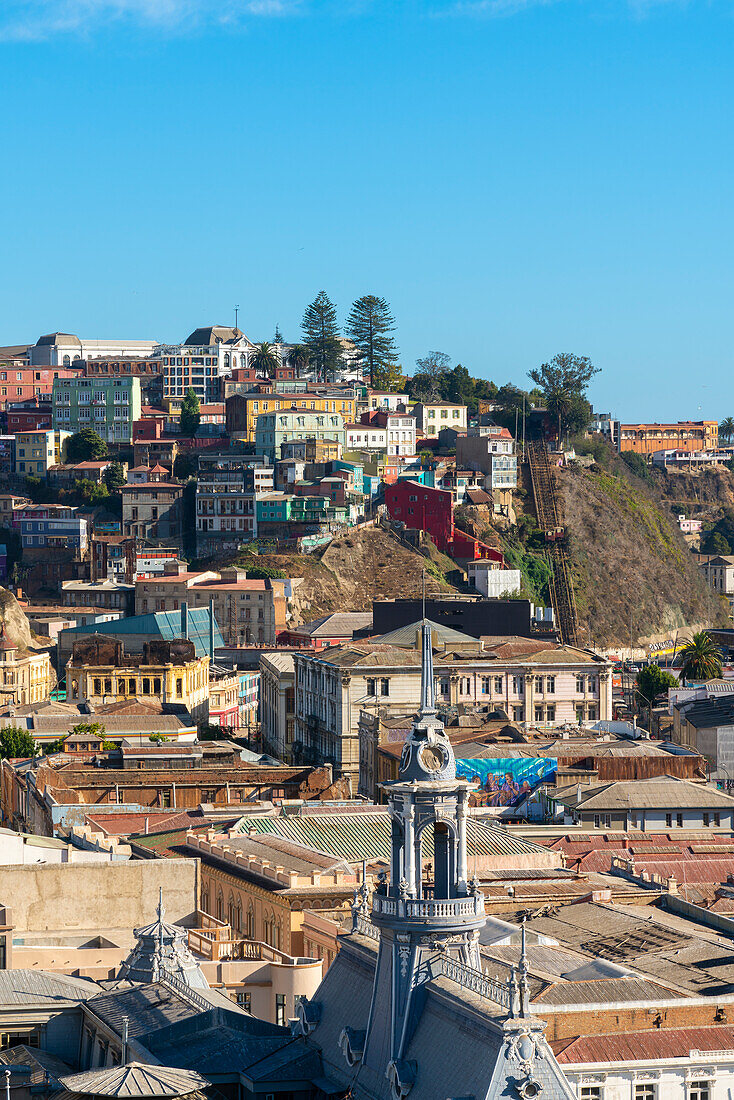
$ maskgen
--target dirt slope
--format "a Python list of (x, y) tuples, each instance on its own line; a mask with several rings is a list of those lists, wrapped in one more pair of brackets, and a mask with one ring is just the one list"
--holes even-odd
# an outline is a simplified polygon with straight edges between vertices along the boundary
[(455, 563), (433, 549), (430, 561), (414, 550), (401, 544), (387, 532), (379, 528), (364, 528), (338, 537), (328, 545), (321, 555), (270, 554), (257, 556), (241, 555), (238, 562), (246, 567), (264, 566), (283, 570), (287, 576), (304, 578), (297, 588), (294, 604), (295, 622), (310, 621), (332, 611), (357, 610), (371, 610), (372, 599), (419, 596), (422, 588), (422, 570), (426, 570), (426, 594), (456, 591), (445, 578), (445, 574), (456, 569)]
[(582, 637), (586, 640), (588, 628), (595, 645), (630, 645), (630, 640), (684, 629), (688, 626), (722, 624), (727, 620), (722, 603), (702, 580), (697, 565), (675, 525), (670, 510), (642, 486), (623, 477), (616, 476), (595, 466), (590, 469), (575, 468), (558, 471), (559, 495), (568, 536)]

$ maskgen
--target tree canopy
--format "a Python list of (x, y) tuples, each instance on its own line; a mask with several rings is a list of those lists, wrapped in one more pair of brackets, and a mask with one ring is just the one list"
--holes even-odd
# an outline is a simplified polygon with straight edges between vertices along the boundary
[(193, 388), (189, 387), (186, 394), (183, 399), (180, 417), (180, 425), (182, 434), (186, 436), (193, 437), (198, 429), (201, 419), (199, 398)]
[(255, 351), (250, 360), (250, 366), (262, 374), (271, 377), (275, 377), (275, 372), (281, 361), (274, 344), (264, 341), (262, 343), (255, 345)]
[(9, 726), (0, 730), (0, 759), (24, 758), (33, 757), (37, 754), (37, 745), (31, 734), (19, 727)]
[(73, 464), (90, 461), (98, 461), (107, 455), (107, 445), (98, 433), (90, 427), (86, 427), (71, 435), (66, 444), (66, 462)]
[(719, 426), (719, 434), (727, 443), (731, 443), (731, 441), (734, 436), (734, 418), (730, 417), (726, 417)]
[(323, 289), (306, 309), (302, 323), (304, 341), (309, 351), (310, 360), (317, 373), (317, 377), (324, 381), (337, 370), (342, 356), (342, 346), (340, 342), (336, 308)]
[(570, 353), (559, 353), (549, 362), (543, 363), (540, 368), (535, 368), (528, 372), (530, 377), (542, 392), (549, 416), (559, 424), (559, 436), (563, 431), (580, 432), (585, 430), (589, 422), (591, 409), (586, 397), (586, 392), (591, 379), (599, 372), (599, 368), (594, 367), (590, 359)]
[(126, 483), (126, 479), (124, 467), (118, 461), (110, 464), (104, 474), (104, 480), (107, 490), (111, 493), (118, 492)]
[(354, 342), (360, 365), (368, 369), (371, 387), (386, 388), (385, 381), (390, 376), (397, 362), (398, 358), (395, 340), (391, 334), (395, 331), (395, 324), (387, 299), (373, 295), (365, 295), (354, 302), (346, 323), (346, 334)]
[(310, 349), (304, 344), (300, 343), (291, 346), (290, 352), (288, 357), (291, 364), (294, 368), (298, 376), (306, 371), (310, 362)]
[(651, 707), (657, 697), (672, 687), (676, 687), (678, 682), (672, 674), (655, 664), (651, 664), (643, 667), (638, 673), (636, 679), (637, 690)]
[(722, 654), (720, 648), (706, 631), (694, 632), (688, 642), (679, 653), (677, 660), (681, 667), (682, 678), (686, 681), (706, 681), (722, 677)]
[(451, 358), (448, 354), (434, 350), (416, 361), (416, 372), (406, 380), (406, 389), (411, 398), (417, 401), (427, 402), (436, 401), (449, 401), (468, 405), (470, 413), (477, 411), (479, 400), (493, 400), (498, 392), (496, 385), (486, 380), (472, 377), (467, 368), (460, 364), (453, 367)]

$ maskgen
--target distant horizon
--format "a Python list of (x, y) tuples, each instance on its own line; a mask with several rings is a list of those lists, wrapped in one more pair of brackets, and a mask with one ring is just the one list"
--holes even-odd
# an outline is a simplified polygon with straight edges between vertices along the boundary
[(734, 156), (732, 144), (734, 12), (721, 0), (389, 0), (165, 0), (7, 0), (0, 11), (0, 83), (7, 164), (0, 181), (5, 262), (0, 270), (0, 328), (10, 342), (32, 333), (39, 317), (57, 317), (73, 331), (147, 333), (184, 339), (192, 317), (232, 318), (239, 303), (241, 326), (253, 340), (272, 337), (277, 322), (286, 339), (296, 339), (305, 307), (322, 288), (336, 304), (342, 324), (352, 302), (362, 294), (385, 296), (394, 311), (402, 366), (412, 374), (416, 359), (438, 349), (482, 379), (528, 387), (527, 372), (562, 351), (588, 356), (601, 371), (588, 394), (593, 406), (632, 423), (734, 416), (734, 343), (731, 330)]

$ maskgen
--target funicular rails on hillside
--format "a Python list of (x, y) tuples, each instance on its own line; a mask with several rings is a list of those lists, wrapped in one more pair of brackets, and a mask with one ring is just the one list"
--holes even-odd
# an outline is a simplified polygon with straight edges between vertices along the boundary
[(544, 532), (548, 548), (547, 552), (553, 572), (549, 584), (552, 604), (563, 644), (578, 645), (578, 620), (572, 579), (566, 550), (563, 541), (565, 532), (559, 520), (555, 482), (545, 442), (540, 440), (531, 442), (527, 448), (527, 458), (529, 465), (538, 527)]

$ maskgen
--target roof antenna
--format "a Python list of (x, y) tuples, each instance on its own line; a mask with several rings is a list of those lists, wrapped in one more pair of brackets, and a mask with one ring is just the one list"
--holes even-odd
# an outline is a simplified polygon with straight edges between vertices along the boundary
[(235, 318), (235, 330), (237, 330), (238, 326), (238, 317), (239, 305), (234, 306)]

